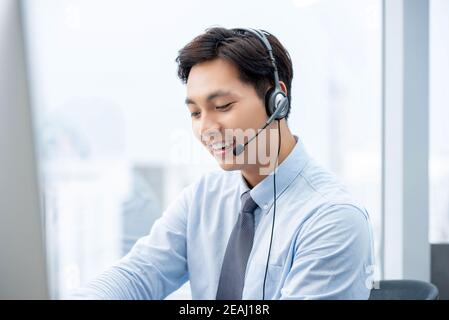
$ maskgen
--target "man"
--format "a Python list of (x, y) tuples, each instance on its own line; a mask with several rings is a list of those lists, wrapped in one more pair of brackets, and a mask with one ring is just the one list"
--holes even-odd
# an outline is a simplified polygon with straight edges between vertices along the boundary
[(288, 53), (275, 36), (258, 30), (211, 28), (194, 39), (181, 50), (177, 59), (179, 77), (187, 86), (186, 104), (191, 115), (194, 134), (216, 159), (223, 170), (207, 174), (185, 189), (156, 222), (149, 235), (139, 240), (130, 253), (80, 291), (77, 296), (88, 298), (135, 299), (162, 299), (190, 279), (193, 299), (365, 299), (369, 298), (372, 267), (372, 234), (368, 216), (365, 210), (355, 202), (334, 176), (319, 166), (306, 152), (300, 140), (290, 132), (287, 123), (291, 101), (292, 62)]

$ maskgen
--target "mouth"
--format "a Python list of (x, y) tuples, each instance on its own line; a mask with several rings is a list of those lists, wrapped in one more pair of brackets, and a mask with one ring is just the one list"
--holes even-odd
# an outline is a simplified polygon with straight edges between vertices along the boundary
[(207, 146), (211, 153), (215, 156), (223, 156), (228, 153), (233, 151), (233, 150), (235, 146), (235, 139), (231, 140), (233, 141), (224, 141), (207, 144)]

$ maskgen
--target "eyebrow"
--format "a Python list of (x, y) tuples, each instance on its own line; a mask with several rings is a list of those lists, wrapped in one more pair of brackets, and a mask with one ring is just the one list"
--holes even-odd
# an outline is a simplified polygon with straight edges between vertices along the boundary
[[(233, 95), (233, 93), (229, 91), (218, 90), (209, 94), (206, 99), (208, 101), (210, 101), (216, 98), (226, 96)], [(185, 104), (196, 104), (192, 99), (188, 98), (185, 99)]]

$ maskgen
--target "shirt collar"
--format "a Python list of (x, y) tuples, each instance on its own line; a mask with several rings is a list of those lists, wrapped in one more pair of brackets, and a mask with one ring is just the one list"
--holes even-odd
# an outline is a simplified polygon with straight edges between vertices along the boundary
[[(305, 166), (309, 158), (302, 143), (296, 135), (293, 136), (297, 142), (294, 148), (282, 163), (276, 168), (276, 200), (286, 190), (297, 177)], [(253, 188), (251, 189), (250, 194), (252, 198), (262, 210), (263, 213), (268, 213), (274, 201), (273, 195), (274, 191), (273, 186), (273, 172), (267, 176)], [(249, 189), (247, 183), (240, 172), (240, 196)]]

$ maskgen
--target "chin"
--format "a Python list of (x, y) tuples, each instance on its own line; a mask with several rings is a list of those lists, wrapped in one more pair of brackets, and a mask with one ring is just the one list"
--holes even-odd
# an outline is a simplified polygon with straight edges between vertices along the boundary
[(241, 170), (242, 165), (237, 164), (233, 163), (234, 164), (229, 164), (222, 162), (219, 161), (218, 163), (221, 168), (226, 171), (230, 171)]

